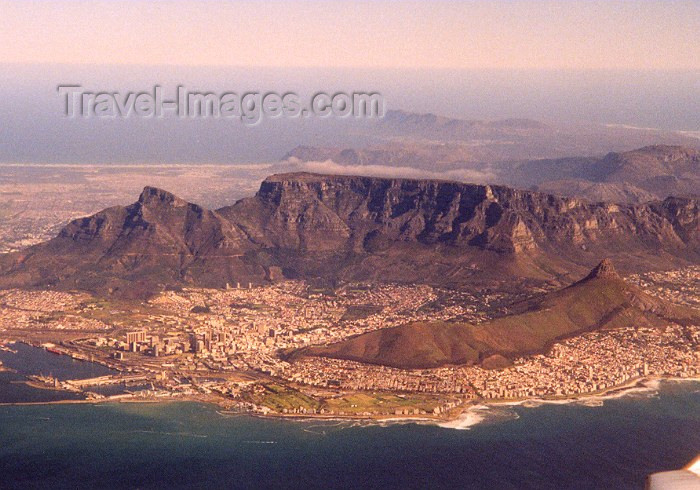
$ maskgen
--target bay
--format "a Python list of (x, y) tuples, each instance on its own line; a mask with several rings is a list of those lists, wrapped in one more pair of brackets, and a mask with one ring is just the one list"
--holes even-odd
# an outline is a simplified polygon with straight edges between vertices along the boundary
[(642, 488), (647, 473), (680, 468), (700, 452), (700, 384), (696, 382), (662, 382), (658, 390), (605, 400), (600, 407), (577, 403), (491, 408), (483, 411), (483, 421), (464, 431), (414, 423), (383, 426), (333, 421), (297, 421), (221, 415), (216, 407), (192, 402), (9, 406), (0, 406), (0, 487), (7, 488), (506, 488)]

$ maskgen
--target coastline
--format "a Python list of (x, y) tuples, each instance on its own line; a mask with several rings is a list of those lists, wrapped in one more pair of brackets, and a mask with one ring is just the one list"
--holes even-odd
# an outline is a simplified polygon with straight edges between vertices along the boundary
[(120, 395), (96, 399), (82, 399), (28, 402), (0, 402), (0, 406), (65, 405), (74, 404), (93, 404), (118, 403), (137, 404), (144, 403), (151, 404), (187, 402), (208, 404), (218, 408), (217, 413), (223, 416), (249, 416), (258, 418), (297, 421), (321, 421), (360, 422), (379, 425), (412, 423), (434, 425), (445, 428), (464, 430), (481, 422), (486, 418), (480, 412), (486, 411), (492, 408), (522, 406), (528, 408), (535, 408), (541, 405), (583, 403), (591, 401), (599, 402), (588, 406), (598, 406), (609, 400), (620, 398), (639, 392), (649, 392), (657, 390), (661, 382), (691, 382), (700, 383), (700, 377), (650, 376), (633, 380), (627, 383), (596, 392), (567, 397), (549, 398), (530, 398), (515, 400), (476, 400), (451, 413), (448, 417), (423, 415), (417, 416), (366, 415), (362, 416), (346, 415), (292, 414), (229, 411), (226, 406), (219, 401), (206, 397), (188, 395), (177, 397), (136, 397)]
[(596, 399), (605, 400), (617, 398), (628, 395), (637, 391), (646, 391), (654, 388), (647, 385), (664, 381), (700, 381), (700, 377), (689, 377), (685, 378), (670, 376), (649, 376), (634, 378), (623, 384), (614, 386), (597, 391), (568, 396), (556, 396), (541, 398), (504, 399), (484, 401), (484, 405), (505, 406), (518, 406), (528, 404), (564, 404), (580, 402)]

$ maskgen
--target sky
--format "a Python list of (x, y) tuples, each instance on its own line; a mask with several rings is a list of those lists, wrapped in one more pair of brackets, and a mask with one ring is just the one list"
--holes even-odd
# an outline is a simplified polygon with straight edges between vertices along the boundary
[(339, 121), (276, 120), (249, 128), (224, 120), (65, 119), (63, 99), (57, 95), (57, 85), (79, 85), (92, 91), (149, 91), (157, 83), (169, 94), (179, 85), (206, 91), (301, 93), (302, 97), (318, 92), (380, 92), (388, 108), (467, 119), (528, 118), (555, 124), (575, 122), (625, 125), (700, 132), (700, 0), (681, 1), (503, 0), (464, 1), (358, 0), (217, 1), (197, 0), (0, 0), (0, 162), (49, 162), (237, 162), (276, 161), (297, 145), (354, 146), (366, 144)]
[(700, 70), (700, 1), (542, 1), (399, 1), (391, 0), (357, 1), (328, 0), (270, 1), (10, 1), (0, 0), (0, 63), (119, 64), (193, 66), (338, 67), (381, 68), (651, 70)]

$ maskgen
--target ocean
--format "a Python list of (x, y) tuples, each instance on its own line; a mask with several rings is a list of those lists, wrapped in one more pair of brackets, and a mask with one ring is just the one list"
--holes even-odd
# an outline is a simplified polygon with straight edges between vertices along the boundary
[(345, 124), (339, 119), (267, 119), (252, 127), (228, 119), (132, 118), (125, 119), (69, 118), (64, 116), (64, 103), (57, 91), (57, 85), (80, 85), (92, 92), (135, 92), (150, 91), (159, 84), (168, 98), (179, 84), (191, 90), (220, 93), (227, 92), (296, 92), (305, 99), (316, 92), (379, 92), (385, 98), (387, 111), (396, 109), (467, 119), (529, 118), (552, 124), (577, 122), (615, 124), (671, 130), (700, 131), (700, 75), (699, 71), (571, 70), (472, 70), (418, 69), (169, 67), (110, 65), (0, 65), (0, 112), (3, 134), (0, 140), (0, 163), (233, 163), (276, 162), (298, 145), (351, 147), (364, 146), (373, 142), (357, 134), (357, 126)]
[[(578, 403), (491, 407), (473, 410), (458, 423), (441, 426), (412, 423), (381, 425), (344, 421), (296, 421), (221, 414), (215, 406), (191, 402), (9, 405), (0, 406), (0, 488), (473, 488), (496, 489), (521, 488), (583, 488), (610, 489), (643, 488), (646, 474), (682, 467), (700, 451), (700, 382), (668, 382), (650, 389), (615, 398)], [(82, 362), (76, 368), (88, 370)], [(7, 385), (0, 383), (0, 395)]]

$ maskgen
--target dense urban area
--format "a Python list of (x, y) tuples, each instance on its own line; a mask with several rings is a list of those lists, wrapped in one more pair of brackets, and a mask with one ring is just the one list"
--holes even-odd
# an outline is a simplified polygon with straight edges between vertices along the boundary
[[(100, 299), (78, 292), (7, 290), (0, 293), (0, 346), (9, 350), (16, 340), (43, 347), (50, 352), (100, 363), (118, 370), (118, 374), (87, 380), (56, 380), (47, 373), (31, 378), (34, 385), (83, 392), (89, 400), (112, 399), (169, 399), (185, 397), (214, 402), (231, 411), (294, 416), (394, 417), (399, 416), (450, 417), (475, 402), (574, 397), (622, 388), (651, 377), (696, 378), (700, 372), (700, 326), (670, 324), (660, 328), (629, 328), (591, 332), (557, 342), (547, 353), (517, 358), (511, 366), (496, 370), (473, 366), (453, 366), (415, 371), (319, 357), (289, 357), (290, 353), (304, 347), (333, 343), (369, 331), (414, 321), (457, 320), (478, 324), (502, 312), (502, 305), (517, 299), (517, 295), (487, 292), (480, 294), (435, 288), (428, 286), (350, 284), (337, 289), (317, 289), (303, 282), (290, 281), (268, 286), (234, 284), (223, 290), (189, 289), (166, 291), (145, 302)], [(630, 276), (627, 280), (658, 296), (677, 304), (697, 306), (700, 295), (700, 266), (680, 270)], [(94, 386), (124, 384), (127, 391), (116, 395), (102, 395)]]

